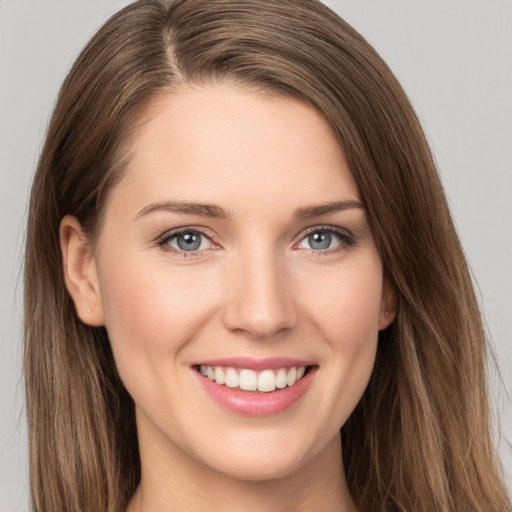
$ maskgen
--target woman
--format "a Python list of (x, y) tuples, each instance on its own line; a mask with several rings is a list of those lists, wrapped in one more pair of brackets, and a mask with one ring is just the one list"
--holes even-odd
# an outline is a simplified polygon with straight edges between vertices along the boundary
[(425, 138), (408, 101), (389, 69), (363, 38), (327, 8), (313, 1), (197, 1), (171, 2), (143, 0), (128, 6), (108, 21), (82, 52), (61, 89), (34, 182), (29, 217), (25, 279), (26, 337), (25, 359), (33, 505), (37, 511), (235, 510), (502, 511), (510, 507), (490, 437), (484, 368), (486, 340), (467, 268)]

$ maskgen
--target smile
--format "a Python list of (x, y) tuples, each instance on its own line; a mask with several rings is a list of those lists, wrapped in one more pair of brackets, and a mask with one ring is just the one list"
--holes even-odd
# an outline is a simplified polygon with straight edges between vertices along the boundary
[(226, 386), (230, 388), (237, 388), (244, 391), (257, 391), (263, 393), (273, 392), (277, 389), (283, 389), (294, 385), (305, 375), (307, 367), (303, 366), (287, 368), (266, 369), (262, 371), (256, 371), (245, 368), (241, 369), (230, 367), (200, 365), (199, 370), (201, 374), (217, 384)]
[(268, 416), (285, 412), (298, 402), (307, 393), (318, 369), (318, 365), (313, 362), (279, 357), (260, 360), (249, 358), (232, 358), (198, 362), (192, 366), (193, 373), (199, 381), (203, 389), (213, 402), (233, 413), (248, 416)]

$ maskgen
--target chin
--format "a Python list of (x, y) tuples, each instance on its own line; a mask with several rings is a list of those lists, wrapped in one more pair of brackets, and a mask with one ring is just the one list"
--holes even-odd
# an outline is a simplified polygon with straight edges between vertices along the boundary
[(253, 481), (266, 481), (284, 478), (293, 474), (310, 465), (314, 458), (326, 448), (309, 438), (309, 432), (301, 432), (300, 425), (291, 433), (290, 428), (280, 431), (253, 432), (252, 436), (245, 431), (245, 435), (226, 435), (226, 442), (219, 438), (213, 448), (200, 454), (196, 453), (197, 459), (217, 473), (225, 475), (238, 480)]
[(300, 470), (303, 461), (298, 458), (284, 458), (280, 456), (259, 456), (253, 453), (250, 457), (237, 457), (223, 460), (211, 466), (217, 472), (233, 479), (253, 482), (275, 480), (284, 478)]

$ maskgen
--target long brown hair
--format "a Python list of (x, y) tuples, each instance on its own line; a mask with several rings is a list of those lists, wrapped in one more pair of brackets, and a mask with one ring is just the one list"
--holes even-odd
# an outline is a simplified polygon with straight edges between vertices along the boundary
[(59, 223), (66, 214), (74, 214), (93, 241), (99, 230), (108, 195), (125, 168), (130, 138), (154, 98), (184, 83), (200, 84), (223, 81), (294, 97), (314, 106), (328, 121), (339, 138), (365, 204), (387, 276), (394, 285), (398, 299), (398, 315), (392, 326), (381, 333), (374, 373), (360, 403), (342, 429), (343, 459), (350, 491), (360, 510), (416, 512), (433, 511), (504, 511), (510, 506), (491, 437), (485, 372), (486, 346), (482, 321), (468, 270), (427, 142), (413, 110), (398, 82), (373, 48), (348, 24), (316, 0), (140, 0), (121, 10), (106, 23), (83, 50), (61, 88), (34, 180), (29, 213), (25, 270), (25, 368), (32, 504), (36, 512), (122, 512), (139, 481), (140, 467), (133, 404), (117, 374), (105, 328), (85, 326), (77, 317), (64, 283), (59, 242)]

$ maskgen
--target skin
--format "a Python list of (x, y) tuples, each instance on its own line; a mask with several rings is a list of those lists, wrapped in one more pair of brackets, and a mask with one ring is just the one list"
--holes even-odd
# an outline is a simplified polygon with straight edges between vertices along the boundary
[[(339, 430), (360, 399), (371, 375), (376, 353), (378, 331), (387, 327), (395, 315), (394, 291), (383, 277), (382, 265), (363, 207), (353, 207), (305, 218), (293, 217), (296, 209), (338, 201), (360, 202), (359, 193), (341, 148), (329, 126), (314, 109), (294, 99), (267, 95), (222, 84), (183, 89), (164, 98), (138, 133), (132, 148), (134, 154), (125, 176), (112, 191), (98, 244), (88, 244), (75, 217), (65, 217), (60, 228), (66, 281), (80, 317), (86, 324), (106, 326), (121, 378), (135, 401), (143, 478), (127, 510), (190, 511), (349, 511), (354, 510), (344, 477)], [(280, 414), (254, 418), (233, 413), (216, 404), (201, 386), (191, 366), (196, 361), (230, 356), (270, 357), (281, 356), (313, 360), (318, 367), (308, 390), (296, 404)], [(171, 201), (184, 201), (219, 206), (229, 213), (229, 219), (179, 212), (153, 205)], [(205, 232), (199, 251), (179, 251), (176, 237), (159, 246), (164, 234), (186, 226)], [(313, 245), (305, 230), (316, 227), (316, 233), (329, 228), (341, 230), (342, 236), (331, 233), (331, 245), (325, 250)]]

